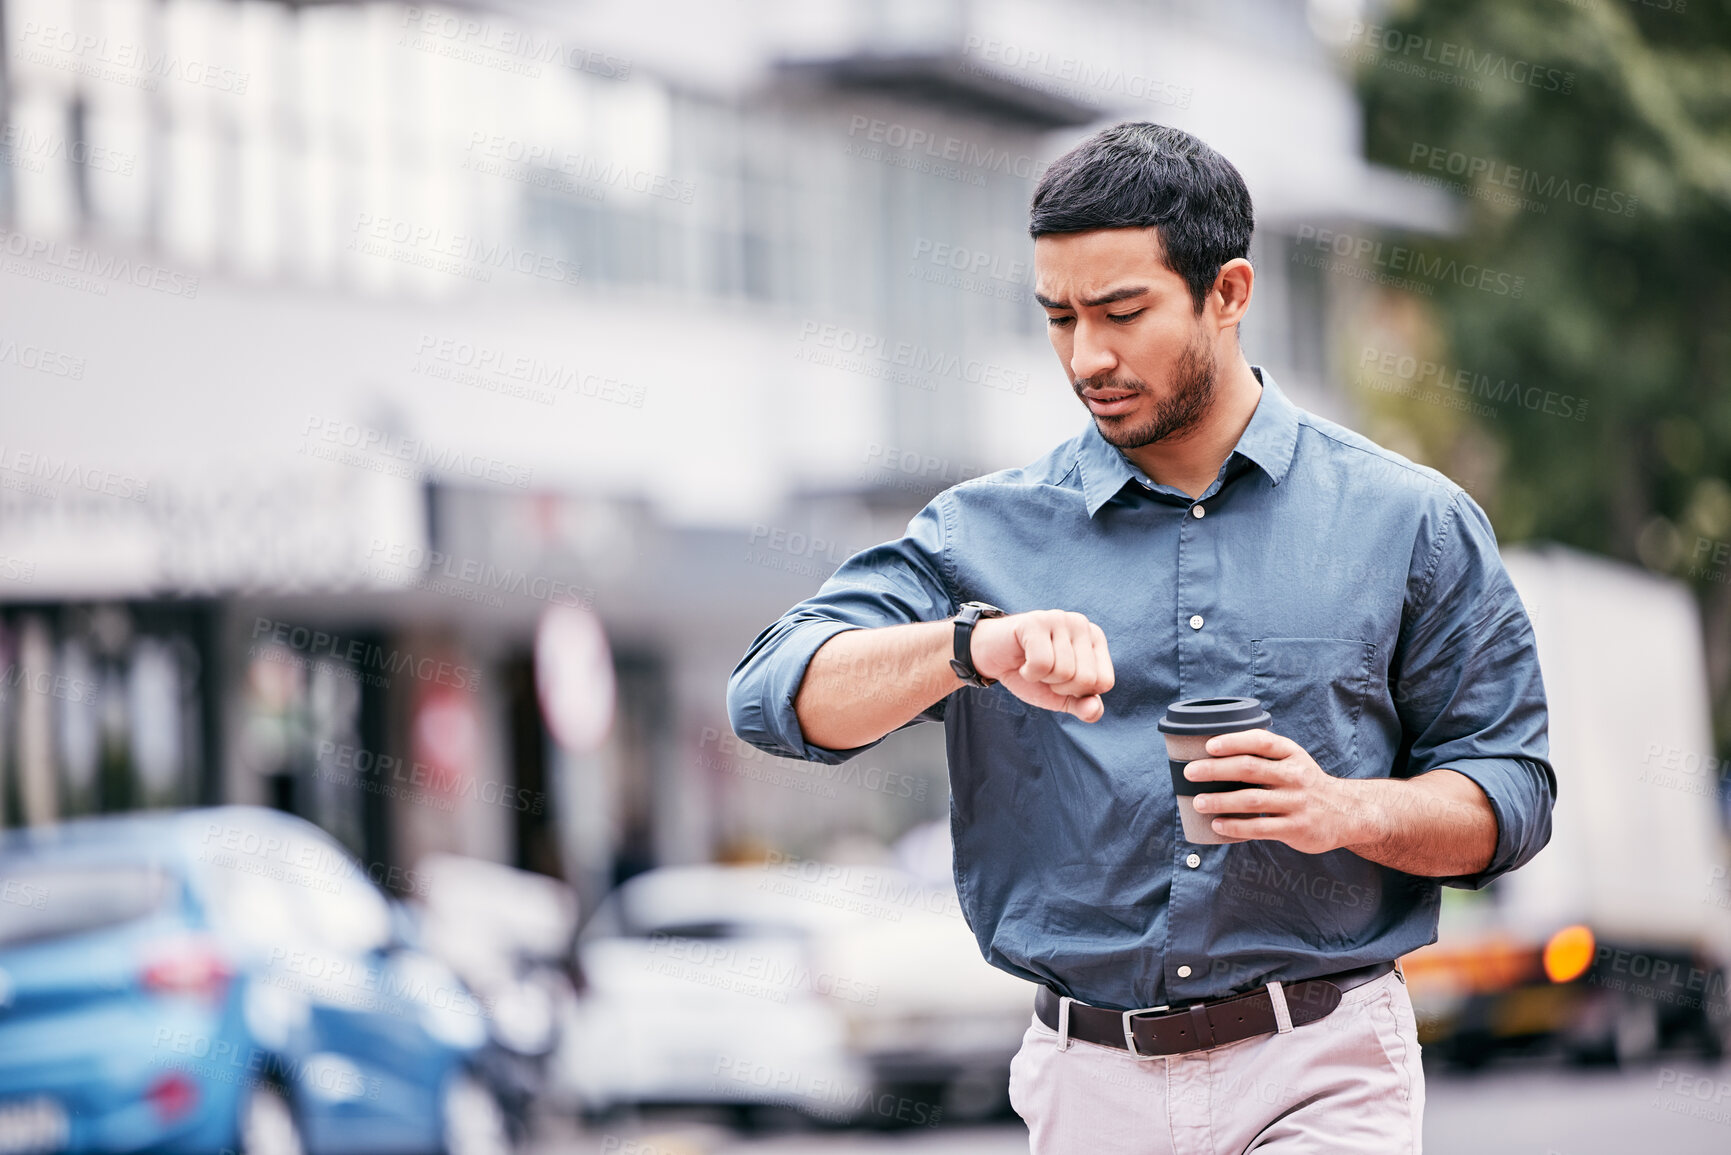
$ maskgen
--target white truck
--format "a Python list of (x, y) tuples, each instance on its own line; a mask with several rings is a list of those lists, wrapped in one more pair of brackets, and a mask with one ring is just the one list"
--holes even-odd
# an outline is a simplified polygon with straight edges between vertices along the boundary
[(1687, 587), (1626, 565), (1559, 546), (1506, 549), (1504, 561), (1533, 623), (1549, 705), (1551, 759), (1559, 781), (1551, 843), (1530, 862), (1478, 892), (1445, 888), (1438, 942), (1403, 958), (1423, 1041), (1460, 1065), (1478, 1065), (1500, 1050), (1551, 1046), (1578, 1060), (1636, 1064), (1663, 1049), (1688, 1045), (1717, 1058), (1731, 1043), (1731, 888), (1722, 766), (1714, 751), (1699, 610)]

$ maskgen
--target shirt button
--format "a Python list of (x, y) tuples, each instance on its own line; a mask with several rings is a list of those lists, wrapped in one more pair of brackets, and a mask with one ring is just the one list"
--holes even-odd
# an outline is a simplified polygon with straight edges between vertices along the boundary
[(1205, 507), (1200, 504), (1196, 504), (1191, 507), (1192, 516), (1198, 519), (1205, 517)]
[(1185, 860), (1187, 865), (1191, 868), (1196, 868), (1200, 866), (1201, 860), (1200, 856), (1195, 853), (1190, 853)]
[(1204, 621), (1203, 617), (1199, 615), (1192, 615), (1189, 620), (1189, 624), (1192, 629), (1198, 629), (1202, 628)]
[(1192, 968), (1187, 965), (1183, 965), (1177, 968), (1177, 975), (1181, 978), (1186, 978), (1190, 976), (1192, 972)]

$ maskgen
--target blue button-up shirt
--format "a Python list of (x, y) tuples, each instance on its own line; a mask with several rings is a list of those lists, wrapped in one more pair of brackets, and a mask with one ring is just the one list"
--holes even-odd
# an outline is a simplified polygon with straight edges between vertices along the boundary
[[(972, 599), (1014, 611), (1077, 610), (1105, 631), (1117, 678), (1096, 724), (1024, 704), (1001, 686), (960, 688), (917, 718), (946, 726), (956, 878), (962, 909), (989, 963), (1083, 1001), (1120, 1009), (1187, 1002), (1396, 958), (1436, 939), (1441, 884), (1474, 889), (1527, 861), (1548, 842), (1557, 781), (1548, 760), (1547, 712), (1533, 633), (1481, 508), (1449, 479), (1293, 405), (1260, 368), (1261, 400), (1233, 452), (1200, 498), (1154, 483), (1089, 426), (1033, 464), (968, 481), (942, 492), (912, 519), (903, 538), (859, 552), (755, 640), (729, 680), (729, 711), (737, 735), (769, 753), (834, 764), (870, 749), (832, 750), (806, 743), (792, 703), (813, 653), (844, 630), (944, 619)], [(1173, 700), (1215, 696), (1258, 697), (1273, 716), (1272, 730), (1299, 743), (1327, 773), (1349, 778), (1407, 778), (1446, 766), (1474, 780), (1488, 796), (1498, 826), (1495, 855), (1481, 874), (1439, 880), (1378, 865), (1344, 849), (1310, 855), (1269, 839), (1199, 846), (1184, 841), (1157, 719)]]

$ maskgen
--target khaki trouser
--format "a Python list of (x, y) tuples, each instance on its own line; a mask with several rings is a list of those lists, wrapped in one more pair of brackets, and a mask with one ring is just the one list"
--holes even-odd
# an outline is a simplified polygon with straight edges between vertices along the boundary
[(1227, 1155), (1253, 1151), (1279, 1155), (1421, 1155), (1425, 1089), (1415, 1018), (1402, 974), (1393, 972), (1344, 993), (1339, 1006), (1326, 1017), (1308, 1025), (1185, 1054), (1138, 1061), (1123, 1051), (1074, 1040), (1061, 1051), (1057, 1033), (1034, 1018), (1010, 1067), (1010, 1102), (1029, 1126), (1033, 1155), (1131, 1155)]

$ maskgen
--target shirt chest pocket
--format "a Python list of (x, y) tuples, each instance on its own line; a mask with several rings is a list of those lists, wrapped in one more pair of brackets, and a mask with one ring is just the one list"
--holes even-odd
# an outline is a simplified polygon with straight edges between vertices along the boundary
[(1272, 731), (1292, 739), (1305, 749), (1324, 771), (1339, 777), (1371, 776), (1358, 763), (1360, 722), (1369, 692), (1376, 651), (1374, 643), (1340, 638), (1264, 638), (1250, 642), (1253, 692), (1272, 716)]

